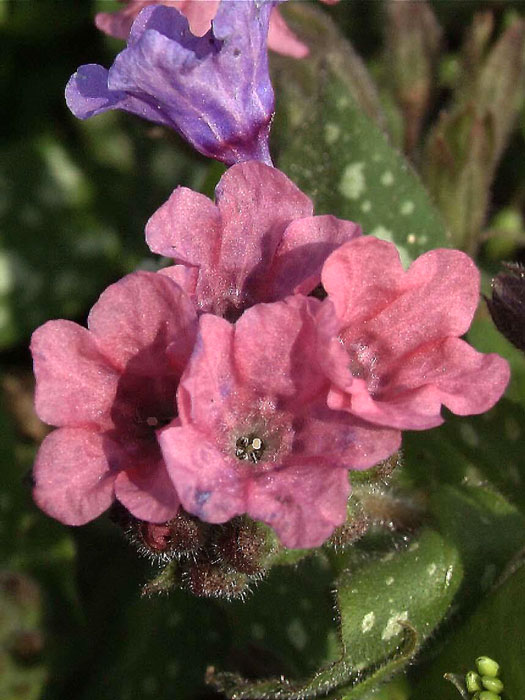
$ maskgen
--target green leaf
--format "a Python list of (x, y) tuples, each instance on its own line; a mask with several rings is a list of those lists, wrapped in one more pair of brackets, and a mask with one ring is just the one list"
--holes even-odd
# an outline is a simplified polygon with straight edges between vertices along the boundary
[(362, 89), (364, 69), (350, 71), (356, 60), (349, 46), (326, 15), (318, 11), (308, 3), (297, 3), (285, 9), (293, 27), (311, 48), (309, 58), (299, 61), (282, 57), (277, 63), (275, 76), (278, 99), (275, 130), (278, 148), (278, 165), (314, 200), (317, 214), (327, 213), (362, 224), (364, 232), (395, 242), (405, 263), (410, 261), (427, 249), (448, 245), (444, 224), (419, 179), (402, 155), (393, 149), (385, 135), (363, 107)]
[(431, 496), (430, 507), (440, 525), (440, 530), (448, 543), (453, 543), (459, 552), (465, 573), (462, 594), (470, 606), (488, 591), (509, 561), (525, 544), (525, 517), (498, 493), (483, 487), (462, 485), (454, 486), (445, 485)]
[(426, 673), (419, 675), (417, 685), (411, 696), (412, 700), (458, 700), (457, 691), (443, 680), (443, 673), (464, 674), (475, 667), (475, 659), (481, 655), (487, 655), (497, 660), (501, 668), (501, 678), (505, 686), (503, 695), (506, 700), (521, 700), (525, 686), (525, 667), (523, 663), (525, 656), (525, 647), (523, 631), (525, 624), (525, 566), (521, 563), (482, 603), (475, 612), (451, 638)]
[(404, 437), (405, 473), (426, 491), (437, 488), (444, 483), (459, 485), (465, 481), (474, 485), (488, 482), (525, 513), (525, 466), (523, 458), (523, 442), (525, 427), (525, 409), (511, 401), (503, 398), (492, 410), (480, 416), (458, 417), (448, 416), (444, 425), (431, 431), (406, 433)]
[(339, 659), (317, 671), (311, 679), (300, 682), (283, 677), (258, 681), (251, 681), (235, 674), (211, 672), (208, 677), (209, 682), (230, 698), (314, 698), (335, 691), (333, 697), (358, 698), (407, 663), (424, 640), (444, 617), (462, 578), (461, 565), (455, 548), (447, 543), (436, 532), (426, 531), (405, 550), (400, 552), (391, 552), (379, 559), (372, 560), (345, 572), (338, 580), (336, 585), (340, 630), (341, 654)]
[[(245, 602), (233, 601), (224, 608), (229, 618), (235, 642), (236, 655), (241, 661), (247, 650), (253, 651), (250, 656), (273, 661), (273, 666), (265, 669), (263, 665), (258, 668), (258, 675), (286, 674), (296, 677), (303, 677), (314, 672), (321, 665), (338, 654), (337, 628), (333, 620), (333, 601), (332, 596), (333, 574), (325, 558), (321, 556), (311, 556), (294, 567), (274, 565), (269, 575)], [(247, 675), (254, 670), (241, 664), (238, 669)], [(300, 550), (288, 550), (292, 553)]]

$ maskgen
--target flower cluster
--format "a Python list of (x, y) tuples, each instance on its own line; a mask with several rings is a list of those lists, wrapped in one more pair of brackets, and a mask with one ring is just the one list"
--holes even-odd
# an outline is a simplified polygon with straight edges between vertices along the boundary
[[(508, 363), (496, 355), (482, 355), (460, 339), (471, 322), (479, 298), (479, 275), (470, 258), (456, 250), (432, 250), (404, 270), (394, 245), (363, 234), (357, 224), (327, 215), (314, 216), (312, 202), (281, 172), (268, 164), (267, 142), (259, 136), (269, 122), (250, 108), (263, 104), (272, 112), (264, 42), (272, 2), (223, 2), (217, 11), (212, 30), (199, 39), (189, 32), (186, 19), (170, 7), (145, 7), (134, 23), (127, 47), (109, 72), (98, 66), (85, 66), (74, 75), (67, 88), (68, 103), (80, 117), (119, 107), (177, 127), (203, 152), (216, 156), (218, 144), (234, 163), (217, 185), (215, 201), (184, 187), (177, 188), (146, 225), (146, 239), (151, 251), (172, 259), (174, 264), (157, 272), (135, 272), (109, 287), (90, 312), (87, 329), (68, 321), (50, 321), (34, 333), (32, 347), (37, 382), (36, 407), (41, 419), (58, 428), (43, 441), (34, 466), (34, 497), (43, 510), (66, 524), (79, 525), (96, 517), (117, 500), (135, 519), (160, 524), (175, 519), (180, 508), (205, 523), (220, 524), (245, 514), (272, 527), (287, 548), (320, 546), (345, 520), (350, 487), (348, 472), (370, 468), (399, 450), (402, 430), (422, 430), (441, 424), (441, 405), (460, 415), (484, 412), (502, 395), (509, 377)], [(162, 544), (174, 528), (160, 528)], [(233, 91), (226, 86), (232, 76), (238, 80)], [(213, 124), (202, 115), (220, 115)]]

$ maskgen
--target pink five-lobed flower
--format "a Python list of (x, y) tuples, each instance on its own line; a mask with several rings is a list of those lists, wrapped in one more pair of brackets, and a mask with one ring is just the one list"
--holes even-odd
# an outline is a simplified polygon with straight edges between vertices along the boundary
[[(441, 405), (460, 415), (479, 414), (491, 408), (501, 396), (509, 380), (508, 363), (496, 354), (481, 354), (460, 338), (468, 330), (479, 300), (479, 273), (471, 259), (461, 251), (445, 249), (432, 250), (419, 257), (406, 272), (403, 268), (395, 245), (372, 237), (365, 236), (342, 246), (327, 259), (322, 272), (322, 284), (329, 295), (319, 316), (324, 365), (332, 383), (327, 403), (333, 410), (343, 410), (375, 424), (403, 429), (423, 430), (442, 424)], [(341, 363), (342, 356), (346, 356), (346, 365)]]
[[(140, 11), (147, 6), (162, 4), (176, 9), (187, 17), (193, 35), (202, 36), (210, 29), (211, 23), (217, 11), (220, 0), (120, 0), (126, 4), (121, 10), (111, 13), (104, 12), (96, 14), (95, 23), (100, 30), (109, 35), (123, 40), (127, 39), (133, 22)], [(269, 48), (281, 54), (297, 58), (302, 58), (308, 55), (309, 49), (289, 28), (276, 7), (274, 8), (270, 20), (268, 39)], [(327, 4), (335, 4), (340, 0), (321, 0)], [(238, 2), (247, 0), (231, 0)]]
[(146, 227), (146, 240), (152, 251), (174, 259), (178, 264), (163, 270), (164, 274), (170, 275), (194, 300), (199, 312), (208, 312), (234, 319), (245, 309), (257, 303), (278, 301), (293, 293), (309, 294), (319, 283), (321, 268), (326, 259), (339, 245), (360, 235), (362, 231), (357, 224), (341, 220), (329, 215), (313, 216), (313, 203), (279, 170), (256, 161), (233, 165), (222, 177), (216, 189), (216, 202), (185, 187), (177, 188), (166, 203), (152, 216)]
[(348, 470), (368, 468), (399, 449), (400, 431), (372, 425), (345, 412), (330, 410), (326, 403), (329, 383), (318, 361), (318, 342), (315, 316), (322, 303), (317, 299), (296, 295), (279, 302), (257, 305), (247, 310), (234, 325), (212, 314), (201, 315), (194, 352), (183, 376), (178, 391), (179, 419), (159, 432), (159, 441), (168, 470), (184, 508), (204, 521), (222, 523), (237, 515), (244, 513), (273, 527), (284, 545), (291, 548), (314, 547), (322, 544), (345, 519), (349, 491)]
[(90, 312), (87, 329), (67, 320), (49, 321), (34, 332), (31, 343), (36, 379), (36, 410), (42, 420), (59, 428), (46, 437), (39, 450), (34, 467), (34, 497), (38, 505), (49, 515), (69, 525), (81, 525), (100, 515), (116, 498), (137, 518), (152, 522), (163, 522), (175, 516), (180, 502), (166, 470), (155, 433), (176, 416), (175, 396), (179, 380), (193, 347), (197, 325), (194, 307), (182, 290), (167, 277), (151, 272), (135, 272), (107, 288)]

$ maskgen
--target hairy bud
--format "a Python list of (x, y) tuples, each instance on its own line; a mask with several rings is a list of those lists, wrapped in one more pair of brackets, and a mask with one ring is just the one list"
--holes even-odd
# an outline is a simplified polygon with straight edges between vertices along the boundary
[(508, 340), (520, 350), (525, 351), (525, 267), (515, 263), (504, 263), (504, 270), (492, 280), (492, 299), (486, 300), (492, 318), (497, 328)]

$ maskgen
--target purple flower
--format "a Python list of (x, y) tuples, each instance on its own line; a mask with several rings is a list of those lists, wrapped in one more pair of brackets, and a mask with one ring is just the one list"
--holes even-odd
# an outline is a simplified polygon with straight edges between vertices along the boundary
[(97, 64), (82, 65), (69, 81), (66, 90), (66, 101), (71, 111), (81, 120), (112, 109), (121, 109), (176, 130), (200, 152), (229, 164), (250, 160), (258, 160), (271, 164), (268, 146), (270, 123), (274, 109), (274, 95), (268, 72), (267, 43), (269, 16), (275, 0), (222, 0), (211, 30), (202, 37), (196, 37), (190, 32), (187, 19), (174, 8), (159, 6), (146, 7), (138, 16), (129, 35), (127, 48), (118, 55), (109, 71)]

